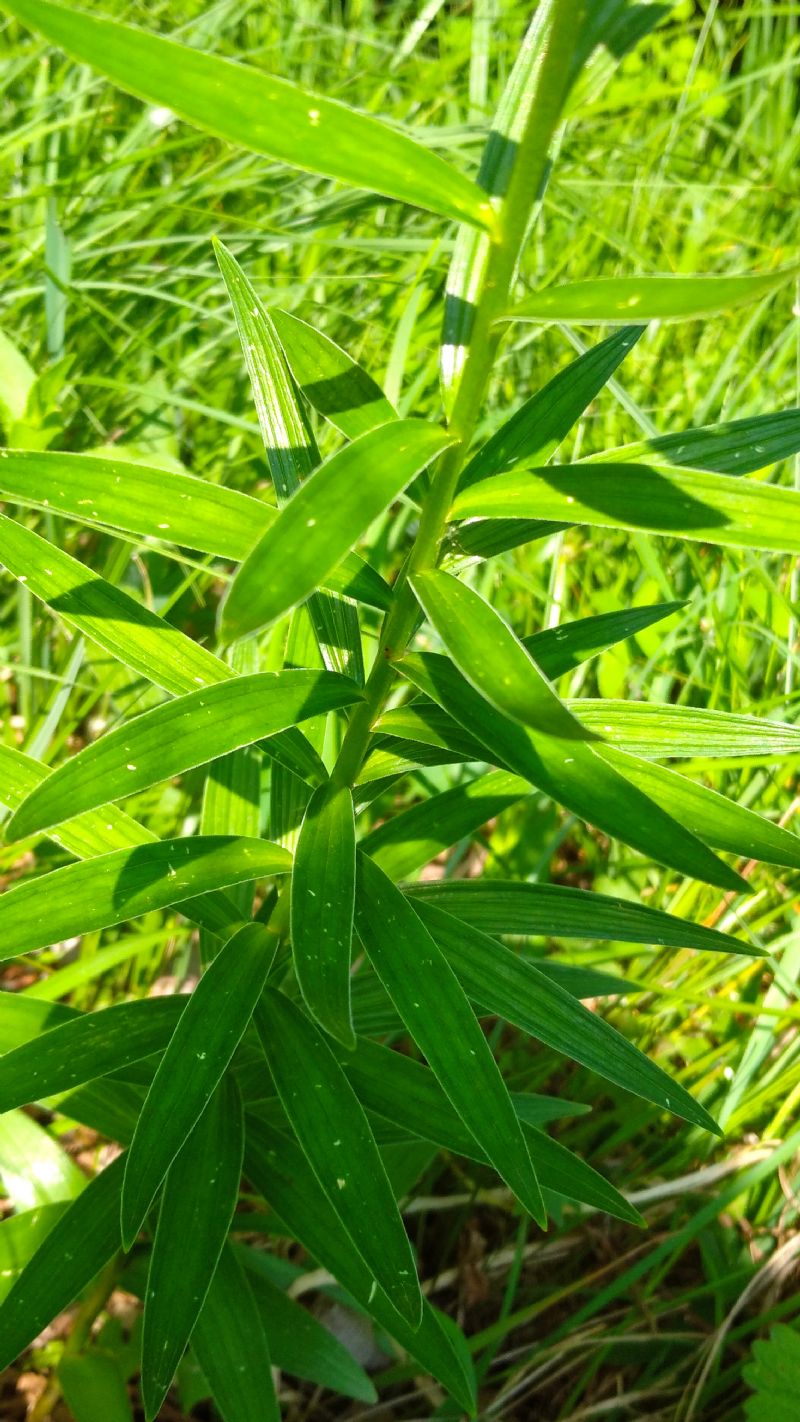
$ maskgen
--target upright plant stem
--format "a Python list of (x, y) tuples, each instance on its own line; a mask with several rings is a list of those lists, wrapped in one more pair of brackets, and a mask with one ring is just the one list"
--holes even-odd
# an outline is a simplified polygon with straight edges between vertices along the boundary
[(501, 330), (497, 323), (505, 312), (530, 220), (544, 177), (549, 146), (568, 92), (572, 59), (583, 13), (583, 0), (549, 0), (548, 31), (536, 80), (536, 91), (516, 156), (506, 194), (499, 207), (497, 234), (488, 259), (481, 293), (476, 305), (471, 336), (448, 429), (455, 441), (441, 456), (422, 509), (417, 537), (409, 558), (397, 581), (393, 604), (384, 621), (377, 655), (365, 688), (365, 698), (353, 714), (331, 777), (335, 783), (353, 785), (363, 761), (373, 723), (383, 707), (395, 675), (393, 663), (403, 655), (415, 629), (419, 609), (408, 582), (409, 575), (435, 566), (439, 558), (447, 517), (493, 369)]

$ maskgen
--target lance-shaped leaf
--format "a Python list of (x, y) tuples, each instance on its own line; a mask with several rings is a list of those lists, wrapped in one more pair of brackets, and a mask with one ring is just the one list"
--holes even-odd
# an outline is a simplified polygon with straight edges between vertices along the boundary
[(656, 802), (667, 808), (705, 842), (712, 846), (745, 858), (757, 859), (762, 862), (800, 868), (800, 837), (732, 800), (667, 768), (625, 753), (616, 748), (604, 748), (603, 755), (628, 779)]
[(305, 1307), (275, 1283), (269, 1268), (269, 1257), (261, 1250), (234, 1245), (236, 1254), (246, 1273), (268, 1337), (274, 1366), (292, 1375), (365, 1403), (377, 1402), (377, 1393), (369, 1377), (344, 1344)]
[(151, 1085), (128, 1153), (121, 1211), (123, 1243), (130, 1247), (136, 1237), (157, 1190), (171, 1164), (216, 1089), (246, 1029), (274, 956), (276, 940), (263, 924), (249, 923), (232, 936), (202, 975), (177, 1026)]
[(443, 430), (421, 421), (399, 420), (366, 433), (329, 458), (302, 483), (239, 570), (222, 605), (221, 631), (228, 641), (260, 629), (309, 596), (372, 522), (451, 440)]
[(7, 831), (11, 837), (24, 837), (103, 804), (115, 801), (292, 726), (310, 717), (349, 705), (361, 695), (354, 682), (333, 672), (292, 670), (243, 676), (174, 699), (107, 733), (63, 764), (36, 789), (13, 816)]
[(548, 1046), (629, 1091), (711, 1132), (720, 1133), (709, 1113), (690, 1094), (616, 1030), (526, 960), (495, 940), (430, 904), (419, 903), (419, 913), (469, 996), (480, 1002), (486, 1011), (505, 1019)]
[(667, 321), (699, 318), (759, 300), (770, 294), (793, 277), (798, 267), (792, 266), (771, 273), (736, 276), (650, 276), (586, 280), (533, 293), (508, 312), (506, 320), (561, 321), (586, 323), (647, 322), (655, 319)]
[(0, 1056), (0, 1113), (79, 1086), (113, 1072), (119, 1071), (166, 1047), (188, 1000), (184, 995), (119, 1003), (97, 1012), (76, 1015)]
[(142, 1394), (146, 1418), (153, 1419), (158, 1414), (201, 1310), (225, 1242), (238, 1198), (244, 1146), (244, 1127), (241, 1099), (232, 1077), (223, 1078), (168, 1171), (163, 1191), (147, 1281), (142, 1340)]
[(772, 757), (800, 754), (800, 727), (786, 722), (734, 713), (661, 703), (590, 699), (570, 702), (574, 709), (578, 707), (589, 725), (600, 730), (610, 745), (649, 759), (684, 758), (768, 759)]
[(389, 877), (401, 878), (429, 863), (443, 851), (475, 831), (530, 792), (528, 781), (504, 771), (498, 771), (452, 788), (393, 817), (369, 832), (362, 841), (362, 847)]
[(302, 995), (314, 1019), (347, 1048), (354, 1045), (350, 996), (350, 969), (355, 886), (356, 839), (352, 796), (348, 787), (329, 783), (315, 790), (304, 816), (295, 854), (291, 893), (291, 934), (295, 970)]
[(6, 7), (17, 17), (131, 93), (153, 104), (166, 105), (191, 123), (231, 143), (310, 172), (318, 173), (491, 230), (493, 214), (484, 194), (472, 182), (396, 126), (390, 127), (341, 103), (307, 91), (286, 80), (133, 27), (44, 0), (10, 0)]
[[(473, 1160), (488, 1164), (488, 1158), (452, 1106), (430, 1069), (400, 1053), (368, 1042), (362, 1042), (353, 1058), (346, 1065), (349, 1076), (364, 1106), (404, 1128), (413, 1135)], [(610, 1183), (575, 1155), (540, 1131), (523, 1124), (523, 1132), (531, 1152), (536, 1158), (541, 1185), (633, 1223), (642, 1223), (639, 1214)]]
[(620, 330), (579, 356), (520, 407), (473, 456), (462, 473), (459, 486), (463, 488), (490, 476), (509, 471), (523, 463), (541, 465), (545, 464), (642, 335), (642, 328), (628, 327)]
[(211, 1389), (215, 1404), (224, 1422), (280, 1422), (280, 1410), (275, 1393), (269, 1344), (263, 1321), (246, 1275), (230, 1242), (225, 1242), (214, 1275), (192, 1335), (192, 1348)]
[(368, 431), (399, 417), (381, 389), (368, 373), (327, 336), (289, 312), (273, 308), (270, 313), (296, 382), (310, 404), (343, 434), (351, 440)]
[(38, 1334), (73, 1301), (119, 1250), (119, 1202), (125, 1158), (120, 1156), (91, 1181), (81, 1193), (61, 1214), (25, 1267), (0, 1308), (0, 1371), (13, 1363)]
[[(655, 946), (758, 955), (762, 951), (724, 932), (687, 921), (637, 902), (564, 886), (499, 880), (433, 882), (410, 886), (406, 891), (415, 902), (439, 908), (486, 934), (643, 943)], [(540, 969), (547, 972), (555, 965), (545, 962)]]
[(449, 1332), (427, 1300), (423, 1300), (422, 1322), (413, 1330), (392, 1304), (357, 1251), (297, 1143), (284, 1134), (267, 1128), (259, 1118), (248, 1113), (246, 1124), (245, 1166), (247, 1177), (309, 1253), (350, 1292), (362, 1308), (424, 1368), (444, 1384), (471, 1417), (475, 1411), (474, 1382), (468, 1358), (454, 1348)]
[(452, 517), (566, 518), (574, 523), (625, 530), (636, 530), (728, 546), (791, 552), (800, 552), (800, 493), (790, 489), (700, 471), (690, 473), (670, 468), (656, 468), (643, 464), (601, 464), (568, 465), (511, 473), (482, 481), (456, 496)]
[(475, 591), (449, 574), (438, 570), (415, 575), (411, 580), (415, 595), (460, 671), (480, 693), (500, 711), (537, 731), (566, 740), (585, 740), (596, 739), (563, 704), (542, 672), (503, 618)]
[[(234, 313), (254, 397), (267, 460), (279, 506), (283, 506), (301, 482), (320, 464), (320, 455), (269, 314), (263, 306), (258, 295), (231, 253), (217, 240), (215, 250)], [(307, 608), (325, 666), (352, 676), (360, 684), (365, 680), (358, 612), (351, 602), (317, 590), (310, 595)]]
[(566, 807), (613, 836), (687, 874), (727, 888), (739, 889), (742, 881), (698, 839), (622, 777), (584, 741), (563, 741), (536, 733), (503, 716), (474, 690), (447, 658), (424, 654), (404, 657), (399, 668), (423, 690), (435, 697), (445, 710), (485, 745), (488, 759), (505, 764)]
[(255, 1020), (280, 1100), (306, 1157), (335, 1212), (373, 1276), (397, 1310), (413, 1329), (420, 1323), (422, 1303), (413, 1255), (390, 1185), (364, 1111), (325, 1038), (303, 1013), (283, 995), (268, 989), (257, 1006)]
[[(673, 434), (659, 436), (589, 456), (585, 462), (624, 462), (664, 464), (731, 475), (752, 473), (791, 456), (800, 450), (800, 409), (788, 409), (780, 412), (680, 431)], [(539, 464), (543, 461), (536, 458), (529, 462)]]
[[(275, 522), (279, 513), (274, 507), (239, 491), (207, 482), (172, 469), (165, 470), (91, 454), (6, 450), (0, 463), (0, 495), (20, 505), (58, 512), (87, 525), (109, 531), (120, 530), (243, 562), (257, 541)], [(391, 591), (379, 574), (353, 552), (327, 574), (323, 585), (382, 609), (391, 602)]]
[(0, 1224), (0, 1304), (6, 1298), (14, 1284), (47, 1235), (68, 1206), (65, 1200), (24, 1210), (6, 1217)]
[(554, 679), (573, 669), (592, 657), (671, 615), (685, 605), (678, 601), (629, 608), (579, 619), (540, 631), (523, 639), (523, 644), (545, 675)]
[[(356, 928), (378, 975), (406, 1025), (454, 1107), (494, 1166), (528, 1211), (543, 1225), (546, 1218), (536, 1173), (507, 1090), (487, 1042), (458, 980), (411, 904), (377, 866), (363, 854), (359, 858)], [(435, 1016), (430, 1011), (431, 1001), (437, 1003)]]
[(58, 869), (47, 875), (45, 893), (39, 877), (18, 884), (0, 898), (0, 957), (10, 957), (129, 920), (153, 910), (168, 907), (199, 893), (289, 871), (292, 857), (282, 848), (262, 840), (219, 836), (198, 837), (153, 842), (128, 850), (117, 851)]

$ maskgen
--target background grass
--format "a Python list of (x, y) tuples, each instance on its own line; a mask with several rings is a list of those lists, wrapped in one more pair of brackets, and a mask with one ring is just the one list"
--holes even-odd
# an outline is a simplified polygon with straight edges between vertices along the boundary
[[(485, 1417), (735, 1419), (743, 1407), (742, 1366), (771, 1319), (797, 1317), (796, 1249), (800, 1089), (798, 875), (747, 865), (750, 893), (732, 910), (717, 890), (675, 878), (583, 828), (534, 795), (449, 855), (435, 872), (463, 873), (480, 860), (488, 872), (607, 889), (722, 927), (739, 926), (771, 951), (766, 963), (612, 944), (537, 945), (566, 961), (615, 966), (637, 989), (597, 1007), (727, 1121), (725, 1142), (710, 1141), (498, 1027), (496, 1042), (509, 1083), (592, 1103), (591, 1114), (564, 1123), (562, 1137), (640, 1204), (650, 1231), (572, 1212), (544, 1239), (516, 1219), (502, 1191), (479, 1191), (439, 1154), (408, 1166), (415, 1240), (433, 1298), (460, 1318), (479, 1364)], [(207, 479), (264, 491), (268, 480), (236, 334), (210, 246), (213, 233), (229, 244), (264, 298), (322, 327), (380, 379), (401, 411), (438, 417), (437, 352), (442, 291), (452, 242), (437, 219), (238, 153), (124, 97), (7, 21), (0, 32), (3, 188), (0, 323), (41, 377), (25, 440), (78, 451), (108, 445), (154, 463), (176, 460)], [(682, 4), (603, 87), (596, 69), (578, 89), (548, 199), (523, 265), (527, 285), (601, 274), (750, 270), (796, 257), (797, 172), (800, 168), (800, 14), (793, 4)], [(797, 574), (788, 559), (580, 529), (491, 561), (480, 575), (521, 633), (625, 605), (678, 598), (683, 611), (564, 678), (562, 691), (677, 702), (797, 720), (800, 686), (796, 665)], [(423, 140), (475, 167), (487, 120), (528, 18), (528, 7), (503, 0), (469, 4), (356, 3), (104, 0), (103, 11), (167, 30), (216, 53), (235, 54), (360, 106), (414, 125)], [(800, 339), (791, 289), (728, 317), (673, 327), (651, 326), (559, 456), (799, 403)], [(0, 608), (0, 735), (51, 764), (154, 695), (3, 580)], [(191, 931), (168, 912), (10, 965), (3, 986), (91, 1009), (180, 980), (195, 967)], [(201, 640), (209, 631), (221, 570), (193, 557), (164, 558), (51, 518), (48, 530), (85, 561)], [(508, 343), (483, 424), (486, 434), (596, 334), (556, 327), (524, 327)], [(791, 827), (796, 807), (796, 764), (750, 759), (691, 763), (706, 782)], [(292, 1418), (429, 1416), (436, 1404), (397, 1368), (385, 1375), (380, 1407), (355, 1406), (284, 1381)], [(140, 796), (134, 811), (162, 835), (185, 832), (199, 813), (201, 774)], [(0, 874), (7, 880), (57, 863), (55, 846), (0, 848)], [(378, 530), (387, 568), (408, 526), (404, 514)], [(438, 786), (456, 781), (458, 769), (424, 772)], [(399, 793), (411, 804), (420, 780), (409, 776)]]

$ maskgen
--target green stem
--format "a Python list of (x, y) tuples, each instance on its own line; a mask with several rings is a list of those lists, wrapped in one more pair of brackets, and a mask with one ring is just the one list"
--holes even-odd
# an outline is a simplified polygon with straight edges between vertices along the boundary
[(470, 340), (449, 425), (454, 443), (443, 453), (424, 503), (415, 545), (397, 583), (392, 607), (384, 620), (378, 652), (365, 687), (365, 697), (353, 713), (331, 778), (335, 783), (353, 785), (367, 752), (372, 726), (383, 707), (396, 674), (393, 663), (403, 655), (415, 630), (419, 609), (408, 581), (409, 575), (437, 566), (450, 508), (493, 368), (501, 332), (498, 320), (504, 315), (531, 217), (544, 178), (549, 146), (568, 92), (572, 57), (583, 10), (583, 0), (551, 0), (548, 36), (543, 49), (536, 90), (499, 214), (497, 239), (490, 248), (480, 298), (476, 306)]

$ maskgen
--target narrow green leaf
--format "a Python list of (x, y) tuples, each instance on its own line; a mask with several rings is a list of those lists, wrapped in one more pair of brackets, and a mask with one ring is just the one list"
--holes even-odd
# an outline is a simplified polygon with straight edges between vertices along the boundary
[(64, 1399), (75, 1422), (95, 1422), (102, 1417), (104, 1422), (134, 1422), (134, 1416), (125, 1378), (117, 1358), (95, 1347), (82, 1355), (65, 1355), (58, 1366), (58, 1379)]
[(523, 644), (545, 675), (554, 679), (571, 670), (602, 651), (623, 641), (679, 610), (685, 605), (677, 601), (629, 608), (579, 619), (540, 631), (523, 639)]
[(291, 933), (295, 972), (307, 1007), (318, 1023), (347, 1048), (354, 1045), (350, 996), (350, 971), (355, 885), (355, 827), (352, 796), (349, 788), (329, 784), (317, 788), (306, 810), (295, 853), (291, 893)]
[[(255, 747), (248, 746), (217, 758), (209, 767), (204, 786), (199, 830), (200, 834), (231, 834), (248, 837), (258, 837), (261, 826), (261, 783), (262, 759)], [(258, 646), (251, 640), (232, 649), (231, 666), (238, 675), (251, 675), (259, 670)], [(229, 896), (244, 919), (251, 917), (253, 903), (252, 885), (243, 884), (229, 891)], [(201, 941), (201, 957), (204, 962), (214, 956), (217, 950), (206, 934)], [(271, 785), (283, 771), (279, 761), (272, 765)]]
[(25, 1210), (6, 1217), (0, 1223), (0, 1303), (5, 1300), (21, 1273), (67, 1207), (67, 1201), (60, 1201)]
[(602, 464), (568, 465), (511, 473), (480, 482), (456, 496), (452, 517), (566, 518), (576, 524), (646, 532), (729, 546), (789, 552), (800, 552), (800, 494), (794, 490), (702, 471), (690, 473), (643, 464)]
[(263, 925), (251, 922), (231, 937), (200, 978), (161, 1060), (145, 1102), (127, 1158), (121, 1213), (123, 1243), (129, 1248), (135, 1240), (157, 1190), (172, 1163), (207, 1104), (227, 1068), (247, 1026), (274, 957), (276, 939)]
[(247, 1277), (231, 1244), (227, 1241), (223, 1248), (209, 1289), (192, 1335), (192, 1348), (211, 1389), (215, 1404), (224, 1422), (280, 1422), (280, 1410), (275, 1393), (272, 1375), (272, 1362), (267, 1334)]
[(56, 825), (77, 814), (120, 799), (325, 712), (351, 704), (361, 696), (356, 684), (334, 672), (293, 670), (239, 677), (183, 695), (115, 728), (66, 761), (35, 790), (12, 817), (7, 829), (8, 836), (21, 838)]
[(247, 1275), (269, 1341), (274, 1365), (289, 1374), (365, 1403), (376, 1402), (378, 1395), (369, 1377), (345, 1346), (306, 1308), (283, 1291), (267, 1274), (264, 1251), (237, 1246), (235, 1252)]
[(244, 1147), (244, 1127), (241, 1099), (233, 1079), (227, 1076), (219, 1084), (168, 1171), (164, 1186), (148, 1275), (142, 1339), (142, 1394), (146, 1419), (157, 1417), (201, 1310), (223, 1248), (238, 1199)]
[(611, 746), (648, 759), (687, 758), (766, 759), (800, 753), (800, 727), (786, 722), (764, 718), (666, 703), (589, 699), (570, 702), (573, 707), (578, 706), (588, 725), (600, 730)]
[(530, 792), (528, 781), (504, 771), (498, 771), (458, 786), (391, 818), (368, 833), (361, 841), (361, 846), (386, 874), (394, 878), (404, 877), (427, 864), (443, 851), (475, 831)]
[(75, 1198), (85, 1187), (85, 1178), (63, 1146), (40, 1124), (22, 1111), (13, 1111), (0, 1118), (0, 1181), (5, 1195), (15, 1209), (28, 1209), (34, 1206)]
[(277, 846), (261, 840), (216, 836), (197, 837), (153, 842), (128, 850), (120, 850), (55, 870), (47, 876), (45, 892), (42, 878), (27, 879), (0, 897), (0, 958), (10, 957), (119, 923), (160, 908), (177, 904), (195, 894), (289, 871), (292, 856)]
[(641, 327), (623, 327), (573, 361), (520, 407), (478, 451), (467, 464), (461, 476), (459, 487), (463, 488), (490, 476), (509, 471), (523, 463), (541, 465), (545, 464), (642, 335)]
[(119, 1250), (119, 1201), (125, 1157), (119, 1157), (93, 1179), (75, 1200), (62, 1213), (24, 1269), (0, 1308), (0, 1371), (13, 1363), (38, 1334), (71, 1303)]
[(274, 307), (270, 313), (296, 382), (309, 403), (344, 435), (351, 440), (366, 432), (398, 418), (396, 411), (372, 377), (343, 350), (325, 335), (287, 311)]
[(800, 868), (800, 837), (736, 802), (665, 767), (645, 761), (610, 747), (602, 753), (623, 775), (656, 802), (667, 808), (705, 842), (714, 847), (744, 858), (753, 858), (765, 863)]
[(244, 1170), (254, 1186), (314, 1258), (333, 1275), (379, 1325), (417, 1360), (423, 1369), (439, 1379), (471, 1416), (475, 1416), (474, 1377), (430, 1304), (423, 1299), (422, 1323), (414, 1331), (395, 1309), (352, 1244), (349, 1237), (296, 1141), (266, 1128), (258, 1118), (248, 1112)]
[(296, 490), (276, 521), (256, 545), (237, 574), (222, 605), (221, 630), (228, 642), (267, 625), (311, 594), (372, 522), (451, 440), (443, 430), (421, 421), (400, 420), (366, 433), (329, 458)]
[[(237, 561), (245, 560), (257, 541), (277, 522), (277, 509), (243, 493), (176, 471), (87, 454), (6, 450), (0, 454), (0, 495), (23, 506), (61, 513), (91, 527), (112, 531), (116, 529)], [(391, 602), (391, 590), (377, 572), (354, 553), (349, 553), (322, 579), (324, 586), (385, 610)]]
[(475, 591), (451, 575), (440, 571), (431, 571), (411, 577), (414, 593), (458, 668), (476, 690), (500, 711), (537, 731), (568, 741), (595, 739), (565, 707), (548, 681), (504, 619)]
[[(376, 864), (362, 854), (359, 858), (356, 927), (377, 974), (451, 1102), (502, 1178), (539, 1223), (545, 1224), (545, 1212), (536, 1174), (505, 1084), (473, 1012), (454, 974), (412, 906)], [(436, 1016), (431, 1015), (430, 1002), (436, 1002)]]
[[(723, 932), (680, 919), (675, 916), (636, 902), (564, 886), (501, 880), (428, 882), (407, 888), (414, 902), (439, 908), (486, 934), (643, 943), (659, 947), (686, 948), (733, 953), (757, 954), (761, 951)], [(543, 962), (541, 970), (554, 966)]]
[[(188, 999), (181, 995), (114, 1004), (100, 1011), (73, 1016), (0, 1056), (0, 1113), (67, 1091), (130, 1065), (166, 1047)], [(50, 1004), (35, 1004), (47, 1010)]]
[[(727, 475), (750, 474), (796, 454), (800, 448), (800, 409), (788, 409), (780, 412), (681, 431), (677, 433), (652, 438), (589, 456), (585, 462), (601, 462), (675, 465)], [(539, 458), (530, 463), (542, 463)]]
[(685, 828), (623, 778), (590, 745), (579, 741), (560, 741), (546, 735), (540, 735), (500, 714), (478, 695), (447, 658), (421, 654), (405, 657), (398, 668), (426, 693), (430, 694), (466, 729), (484, 743), (488, 759), (504, 763), (561, 804), (613, 836), (691, 876), (732, 889), (741, 889), (741, 879)]
[(341, 103), (313, 94), (286, 80), (133, 27), (44, 0), (7, 0), (6, 9), (81, 61), (91, 65), (128, 92), (155, 104), (167, 105), (187, 121), (231, 143), (291, 165), (492, 230), (494, 217), (484, 195), (472, 182), (396, 126), (390, 127)]
[(570, 321), (585, 323), (668, 321), (698, 318), (750, 303), (766, 297), (793, 277), (797, 270), (795, 265), (767, 274), (719, 277), (699, 276), (651, 276), (586, 280), (533, 293), (508, 312), (505, 320)]
[(466, 522), (450, 525), (446, 540), (446, 550), (450, 557), (445, 560), (445, 565), (458, 566), (464, 557), (487, 559), (532, 541), (548, 539), (553, 535), (564, 531), (572, 526), (572, 522), (524, 519), (504, 519), (479, 518)]
[(691, 1095), (602, 1018), (588, 1010), (567, 991), (545, 976), (533, 964), (486, 935), (430, 904), (418, 903), (421, 916), (468, 994), (483, 1004), (485, 1010), (508, 1021), (541, 1042), (636, 1095), (707, 1130), (720, 1134), (710, 1115)]
[(0, 330), (0, 417), (7, 438), (17, 423), (24, 420), (30, 394), (36, 382), (36, 373), (22, 352), (4, 331)]
[(413, 1254), (365, 1114), (325, 1038), (294, 1004), (281, 994), (268, 989), (257, 1006), (255, 1020), (279, 1096), (296, 1136), (325, 1194), (372, 1275), (402, 1317), (414, 1329), (420, 1324), (422, 1303)]

